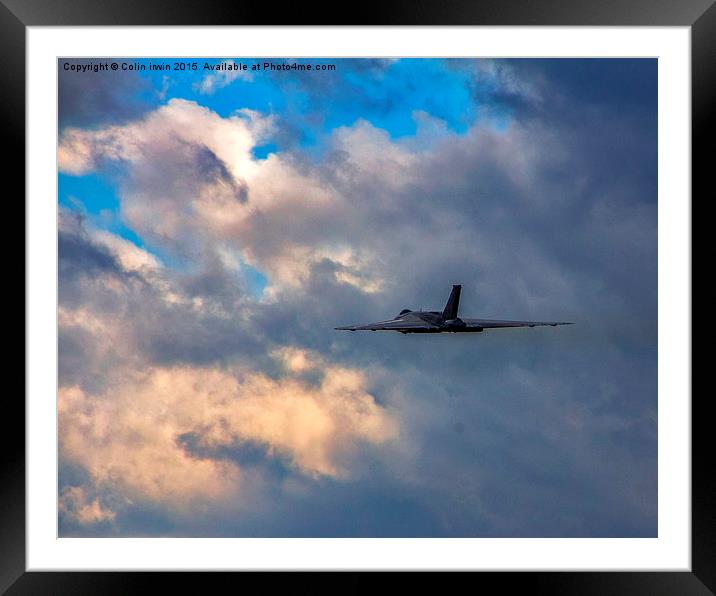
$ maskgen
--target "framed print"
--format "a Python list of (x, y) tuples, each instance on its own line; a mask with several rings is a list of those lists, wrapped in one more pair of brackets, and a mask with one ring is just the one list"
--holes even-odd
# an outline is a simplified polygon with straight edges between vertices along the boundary
[(236, 6), (197, 9), (181, 4), (165, 17), (159, 2), (137, 7), (4, 2), (2, 6), (6, 136), (27, 153), (11, 152), (9, 172), (26, 171), (26, 442), (6, 439), (3, 587), (13, 594), (53, 591), (125, 593), (167, 578), (126, 571), (471, 570), (507, 585), (570, 593), (709, 593), (713, 588), (713, 519), (700, 398), (691, 391), (691, 194), (704, 186), (711, 107), (716, 10), (709, 2), (601, 8), (550, 3), (382, 5), (347, 27), (290, 12), (235, 14)]

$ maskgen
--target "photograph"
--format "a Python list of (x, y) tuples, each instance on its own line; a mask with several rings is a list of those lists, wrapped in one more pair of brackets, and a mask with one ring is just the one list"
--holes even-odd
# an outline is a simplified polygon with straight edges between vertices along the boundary
[(57, 537), (77, 538), (659, 538), (658, 444), (659, 396), (658, 320), (659, 58), (282, 57), (77, 57), (57, 56)]

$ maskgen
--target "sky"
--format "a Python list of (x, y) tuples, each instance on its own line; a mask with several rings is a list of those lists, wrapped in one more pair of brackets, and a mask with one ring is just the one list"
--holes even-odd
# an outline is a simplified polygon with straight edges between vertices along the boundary
[[(58, 221), (59, 277), (59, 532), (61, 536), (414, 537), (652, 537), (657, 535), (657, 60), (648, 59), (271, 59), (285, 69), (263, 69), (265, 58), (114, 60), (138, 67), (132, 70), (77, 71), (105, 60), (59, 60)], [(404, 308), (441, 310), (456, 283), (463, 285), (460, 313), (464, 317), (572, 321), (571, 327), (491, 330), (480, 334), (408, 335), (333, 331), (336, 326), (388, 319)], [(184, 70), (150, 70), (150, 63), (184, 64)]]

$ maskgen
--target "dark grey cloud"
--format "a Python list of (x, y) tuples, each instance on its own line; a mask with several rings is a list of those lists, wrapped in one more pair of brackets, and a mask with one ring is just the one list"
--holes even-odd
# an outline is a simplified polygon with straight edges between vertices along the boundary
[(59, 274), (61, 293), (63, 285), (74, 280), (75, 276), (91, 276), (99, 272), (118, 274), (121, 270), (111, 252), (105, 248), (92, 243), (87, 236), (83, 226), (83, 216), (63, 212), (61, 216), (62, 220), (58, 235)]
[(643, 200), (656, 201), (657, 161), (657, 104), (658, 64), (657, 59), (586, 59), (540, 60), (520, 59), (491, 61), (491, 76), (520, 83), (499, 88), (481, 86), (481, 76), (476, 76), (471, 87), (473, 95), (479, 104), (504, 110), (523, 121), (534, 120), (546, 128), (552, 128), (580, 143), (579, 150), (572, 156), (583, 161), (580, 171), (589, 170), (592, 175), (592, 188), (598, 188), (597, 183), (611, 183), (614, 176), (629, 178), (635, 183), (631, 189), (639, 189)]
[(148, 82), (132, 72), (121, 71), (81, 72), (66, 70), (66, 66), (74, 66), (89, 65), (95, 61), (87, 59), (58, 59), (58, 110), (60, 131), (68, 126), (81, 127), (95, 127), (108, 124), (119, 124), (138, 117), (153, 107), (157, 101)]

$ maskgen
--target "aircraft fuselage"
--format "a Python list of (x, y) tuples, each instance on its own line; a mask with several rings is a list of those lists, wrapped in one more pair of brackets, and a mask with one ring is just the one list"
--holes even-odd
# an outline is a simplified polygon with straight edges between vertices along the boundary
[(453, 333), (464, 332), (482, 332), (484, 329), (480, 327), (468, 327), (460, 318), (448, 319), (447, 320), (443, 317), (441, 312), (433, 311), (410, 311), (396, 317), (396, 320), (413, 321), (423, 321), (429, 324), (436, 326), (436, 328), (424, 329), (419, 328), (399, 330), (402, 333), (438, 333), (449, 332)]

